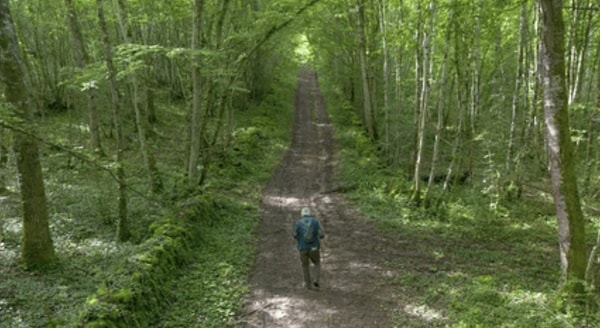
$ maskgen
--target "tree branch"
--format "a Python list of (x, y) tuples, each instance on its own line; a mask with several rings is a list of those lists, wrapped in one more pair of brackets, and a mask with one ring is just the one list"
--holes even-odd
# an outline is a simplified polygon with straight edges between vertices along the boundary
[[(115, 172), (101, 163), (89, 158), (83, 154), (75, 151), (59, 144), (50, 142), (30, 132), (15, 126), (9, 124), (4, 121), (0, 121), (0, 127), (2, 127), (27, 136), (28, 137), (32, 138), (41, 143), (52, 148), (56, 149), (92, 166), (108, 173), (109, 175), (115, 182), (120, 183), (118, 178)], [(160, 200), (151, 197), (127, 185), (127, 189), (146, 200), (162, 207), (165, 207)]]
[(275, 34), (286, 27), (290, 24), (296, 19), (305, 11), (309, 8), (321, 1), (322, 0), (312, 0), (306, 4), (295, 12), (294, 16), (290, 18), (284, 22), (278, 25), (273, 26), (263, 37), (244, 57), (240, 59), (240, 61), (245, 60), (250, 57), (265, 43)]

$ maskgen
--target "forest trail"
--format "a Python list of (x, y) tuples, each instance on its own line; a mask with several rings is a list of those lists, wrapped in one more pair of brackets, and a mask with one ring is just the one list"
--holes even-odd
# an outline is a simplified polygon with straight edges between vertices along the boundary
[[(295, 117), (292, 143), (264, 192), (261, 208), (261, 221), (258, 227), (258, 247), (253, 274), (250, 279), (251, 291), (239, 320), (240, 326), (248, 328), (265, 327), (271, 328), (332, 327), (390, 327), (390, 309), (398, 289), (390, 287), (398, 273), (384, 269), (385, 263), (394, 257), (399, 244), (377, 233), (365, 218), (348, 206), (340, 194), (329, 192), (335, 188), (336, 161), (333, 131), (315, 72), (305, 69), (300, 72), (297, 88)], [(322, 261), (321, 288), (316, 291), (303, 288), (302, 270), (292, 234), (292, 226), (303, 206), (309, 206), (322, 223), (326, 233), (323, 246)]]

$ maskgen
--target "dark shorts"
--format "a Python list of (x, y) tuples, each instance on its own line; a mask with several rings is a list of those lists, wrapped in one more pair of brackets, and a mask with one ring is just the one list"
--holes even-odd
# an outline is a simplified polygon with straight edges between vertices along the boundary
[(316, 249), (305, 250), (301, 250), (299, 251), (300, 255), (300, 258), (303, 265), (308, 265), (309, 263), (309, 259), (312, 263), (317, 264), (321, 263), (320, 262), (320, 252), (318, 248)]

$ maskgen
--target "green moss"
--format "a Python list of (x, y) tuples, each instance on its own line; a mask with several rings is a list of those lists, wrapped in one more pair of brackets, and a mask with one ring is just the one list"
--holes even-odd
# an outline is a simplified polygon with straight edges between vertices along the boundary
[(121, 268), (121, 272), (115, 275), (124, 279), (117, 284), (125, 287), (102, 287), (97, 290), (96, 294), (87, 299), (86, 305), (80, 316), (84, 327), (147, 327), (155, 315), (161, 313), (161, 304), (160, 300), (164, 298), (166, 291), (164, 290), (166, 283), (172, 279), (175, 271), (179, 269), (186, 261), (194, 240), (199, 238), (199, 225), (192, 223), (198, 220), (212, 220), (211, 215), (216, 212), (217, 203), (208, 196), (196, 197), (189, 205), (186, 213), (194, 215), (181, 217), (166, 216), (158, 223), (151, 224), (152, 237), (140, 245), (138, 255)]
[(116, 325), (112, 325), (108, 322), (104, 320), (100, 320), (92, 322), (91, 322), (84, 325), (85, 328), (110, 328), (117, 327)]
[[(149, 238), (137, 246), (135, 254), (129, 258), (102, 288), (89, 298), (80, 314), (76, 327), (155, 327), (158, 316), (165, 316), (166, 303), (176, 299), (193, 300), (180, 309), (187, 317), (192, 307), (204, 318), (193, 317), (212, 327), (222, 327), (233, 318), (241, 303), (241, 299), (246, 291), (246, 276), (250, 262), (253, 231), (256, 221), (258, 197), (261, 189), (285, 148), (282, 138), (271, 133), (278, 133), (289, 139), (288, 124), (281, 128), (281, 121), (290, 122), (292, 111), (282, 111), (282, 104), (277, 104), (278, 111), (274, 112), (270, 108), (258, 109), (261, 113), (251, 112), (255, 127), (240, 130), (238, 137), (227, 151), (214, 155), (222, 159), (219, 166), (211, 169), (215, 178), (210, 177), (202, 194), (187, 198), (175, 206), (173, 212), (148, 225)], [(191, 287), (182, 289), (180, 283), (172, 284), (183, 268), (199, 269), (198, 274), (189, 274)], [(178, 318), (172, 322), (182, 322), (172, 327), (185, 327), (197, 325), (199, 321), (192, 323), (186, 322), (186, 318)], [(185, 266), (191, 261), (195, 261), (193, 265)], [(217, 277), (213, 270), (218, 267)]]
[(112, 297), (112, 298), (111, 302), (116, 303), (129, 304), (133, 299), (134, 295), (133, 291), (129, 289), (123, 288), (115, 293)]

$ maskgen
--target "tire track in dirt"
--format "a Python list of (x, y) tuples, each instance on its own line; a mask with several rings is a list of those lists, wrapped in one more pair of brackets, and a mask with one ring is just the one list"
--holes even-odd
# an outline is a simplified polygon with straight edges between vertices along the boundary
[[(316, 75), (312, 70), (304, 69), (299, 74), (296, 97), (296, 107), (292, 142), (270, 183), (265, 187), (261, 209), (261, 221), (257, 229), (258, 247), (253, 274), (250, 279), (251, 291), (247, 298), (244, 310), (239, 319), (239, 327), (255, 328), (260, 327), (278, 328), (323, 327), (390, 327), (389, 315), (394, 297), (391, 285), (397, 273), (384, 269), (385, 260), (394, 256), (396, 244), (375, 232), (364, 218), (347, 206), (341, 195), (325, 192), (334, 188), (336, 165), (333, 131), (318, 84)], [(292, 224), (299, 216), (300, 209), (308, 204), (324, 225), (326, 236), (323, 244), (321, 290), (315, 291), (303, 289), (301, 265), (292, 236)]]

